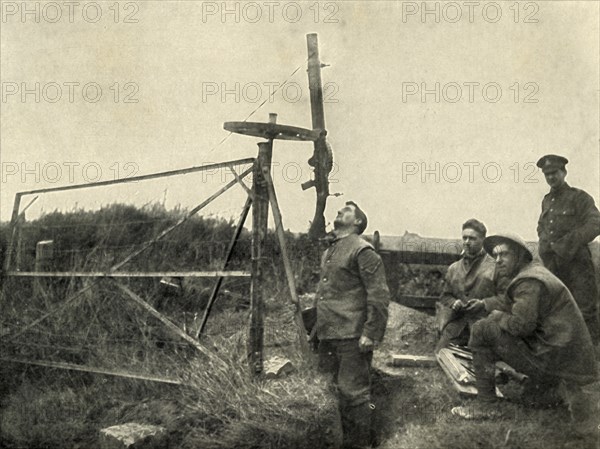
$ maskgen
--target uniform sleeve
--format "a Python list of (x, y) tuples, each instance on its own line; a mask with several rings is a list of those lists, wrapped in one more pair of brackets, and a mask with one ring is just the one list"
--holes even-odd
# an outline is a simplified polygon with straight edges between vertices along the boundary
[(439, 302), (447, 307), (451, 307), (454, 302), (458, 299), (454, 294), (452, 286), (453, 266), (450, 266), (447, 271), (443, 283), (443, 289), (440, 298)]
[(541, 241), (547, 237), (545, 234), (545, 230), (542, 219), (545, 206), (545, 197), (542, 203), (539, 219), (538, 217), (537, 232), (538, 237)]
[(584, 191), (579, 191), (576, 200), (577, 215), (580, 217), (578, 226), (556, 241), (552, 246), (553, 251), (566, 260), (571, 260), (580, 248), (590, 242), (600, 234), (600, 213), (596, 206), (592, 197)]
[(510, 312), (501, 312), (499, 323), (500, 328), (517, 337), (525, 337), (531, 335), (536, 328), (537, 324), (540, 298), (545, 289), (541, 282), (533, 279), (525, 279), (515, 286), (513, 292), (513, 304)]
[(373, 249), (368, 248), (361, 251), (358, 256), (358, 264), (360, 276), (367, 293), (367, 319), (363, 328), (363, 335), (375, 341), (381, 341), (384, 335), (387, 323), (388, 315), (388, 307), (390, 299), (390, 295), (386, 280), (384, 268), (381, 258)]
[(506, 295), (506, 290), (510, 280), (503, 276), (499, 276), (495, 273), (494, 277), (495, 295), (490, 297), (484, 298), (482, 299), (484, 303), (487, 312), (490, 312), (494, 310), (498, 310), (506, 312), (509, 312), (511, 308), (511, 303)]

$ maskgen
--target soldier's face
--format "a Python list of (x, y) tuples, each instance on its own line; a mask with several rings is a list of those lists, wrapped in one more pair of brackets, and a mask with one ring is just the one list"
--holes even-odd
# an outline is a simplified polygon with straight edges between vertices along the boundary
[(505, 276), (512, 277), (516, 273), (518, 262), (518, 256), (515, 250), (507, 244), (500, 244), (495, 247), (492, 254), (494, 259), (496, 263), (496, 270), (500, 276)]
[(347, 205), (338, 211), (337, 215), (334, 221), (334, 229), (338, 229), (351, 227), (358, 224), (358, 220), (355, 213), (355, 207), (351, 205)]
[(462, 231), (462, 236), (463, 248), (466, 254), (474, 256), (480, 252), (483, 246), (483, 238), (477, 231), (467, 228)]
[(561, 186), (565, 182), (566, 172), (560, 169), (549, 171), (544, 173), (545, 178), (548, 185), (552, 188), (556, 188)]

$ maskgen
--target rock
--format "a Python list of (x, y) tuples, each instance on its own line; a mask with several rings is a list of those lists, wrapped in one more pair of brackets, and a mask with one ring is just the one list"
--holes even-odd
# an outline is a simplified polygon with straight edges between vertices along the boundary
[(168, 436), (165, 428), (153, 425), (134, 423), (126, 423), (128, 424), (116, 425), (100, 430), (100, 449), (162, 449), (168, 447), (167, 440)]
[(286, 375), (292, 372), (294, 368), (290, 360), (275, 356), (264, 362), (264, 370), (265, 378), (270, 379), (278, 377), (285, 374)]

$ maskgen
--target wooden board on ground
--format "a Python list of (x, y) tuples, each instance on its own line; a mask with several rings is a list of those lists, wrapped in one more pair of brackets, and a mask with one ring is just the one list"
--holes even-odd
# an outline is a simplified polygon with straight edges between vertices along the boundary
[(391, 358), (389, 363), (393, 366), (398, 367), (434, 367), (437, 363), (435, 356), (417, 355), (392, 354)]
[[(472, 396), (477, 395), (477, 389), (474, 384), (475, 380), (473, 373), (464, 366), (460, 359), (456, 357), (453, 351), (447, 348), (443, 348), (436, 355), (437, 361), (450, 380), (453, 386), (461, 395)], [(502, 397), (504, 396), (496, 386), (496, 397)]]

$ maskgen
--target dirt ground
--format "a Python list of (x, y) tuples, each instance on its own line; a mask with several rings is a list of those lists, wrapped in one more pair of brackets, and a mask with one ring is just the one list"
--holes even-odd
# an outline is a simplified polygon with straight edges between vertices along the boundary
[[(439, 366), (424, 368), (419, 367), (401, 368), (390, 367), (391, 354), (432, 355), (436, 337), (433, 317), (421, 312), (392, 303), (389, 310), (390, 314), (385, 340), (374, 356), (373, 396), (376, 407), (375, 420), (381, 449), (423, 449), (518, 448), (523, 449), (600, 448), (600, 425), (585, 435), (576, 434), (569, 422), (570, 415), (566, 406), (544, 409), (533, 409), (522, 406), (519, 402), (520, 387), (512, 382), (500, 387), (507, 399), (498, 407), (502, 414), (501, 419), (482, 421), (466, 421), (451, 414), (452, 406), (473, 404), (473, 398), (463, 398), (455, 391), (450, 382)], [(600, 415), (597, 411), (600, 398), (600, 385), (595, 384), (585, 388), (589, 395), (593, 397), (599, 424)]]

